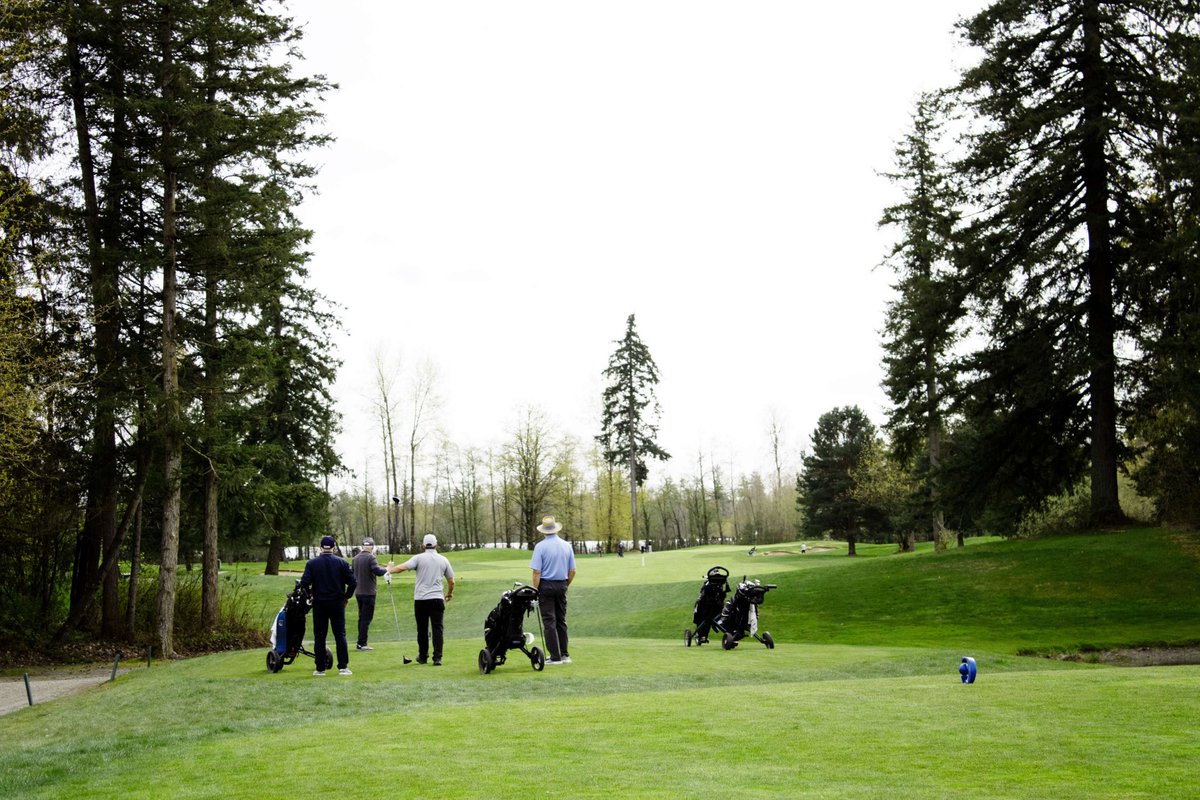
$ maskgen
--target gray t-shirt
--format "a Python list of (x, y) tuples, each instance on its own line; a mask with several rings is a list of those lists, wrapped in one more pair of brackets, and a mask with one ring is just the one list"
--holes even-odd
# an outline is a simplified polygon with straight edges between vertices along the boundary
[(376, 595), (377, 591), (376, 584), (376, 576), (384, 573), (383, 568), (379, 566), (376, 557), (373, 552), (362, 550), (354, 557), (351, 563), (352, 570), (357, 582), (356, 595)]
[(437, 599), (443, 599), (443, 577), (453, 579), (454, 573), (449, 561), (443, 556), (432, 549), (428, 549), (423, 552), (409, 559), (403, 566), (409, 570), (415, 570), (416, 576), (414, 588), (414, 600)]

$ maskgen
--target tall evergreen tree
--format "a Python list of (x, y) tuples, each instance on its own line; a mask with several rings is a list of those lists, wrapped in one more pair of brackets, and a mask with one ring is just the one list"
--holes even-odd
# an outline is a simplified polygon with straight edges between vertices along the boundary
[[(961, 24), (966, 40), (983, 51), (979, 64), (965, 72), (957, 91), (979, 117), (962, 167), (977, 189), (973, 258), (965, 259), (959, 277), (988, 323), (991, 343), (968, 364), (978, 381), (970, 389), (978, 427), (1009, 446), (979, 452), (993, 475), (1014, 474), (1028, 457), (1016, 444), (1073, 441), (1082, 430), (1091, 468), (1091, 517), (1096, 525), (1123, 520), (1117, 493), (1118, 364), (1114, 347), (1125, 331), (1129, 281), (1125, 242), (1133, 236), (1130, 212), (1141, 203), (1139, 176), (1161, 124), (1165, 84), (1158, 65), (1164, 27), (1184, 12), (1188, 3), (1133, 0), (1000, 0)], [(1048, 472), (1040, 490), (1025, 497), (1035, 503), (1072, 482), (1076, 461), (1047, 455), (1033, 458)]]
[(896, 297), (888, 306), (884, 332), (885, 387), (892, 403), (888, 423), (901, 460), (911, 463), (923, 444), (924, 458), (917, 459), (929, 499), (932, 538), (939, 550), (945, 547), (944, 515), (938, 483), (945, 415), (944, 394), (951, 390), (947, 385), (952, 379), (948, 351), (957, 338), (957, 323), (962, 314), (960, 297), (948, 275), (961, 199), (959, 191), (938, 149), (948, 109), (944, 95), (924, 94), (918, 101), (912, 119), (912, 127), (895, 149), (896, 171), (888, 176), (904, 190), (904, 201), (885, 209), (880, 225), (899, 228), (899, 237), (887, 260), (897, 274)]
[(633, 539), (637, 540), (637, 491), (648, 476), (647, 457), (667, 461), (671, 456), (656, 443), (660, 410), (654, 391), (660, 379), (657, 367), (648, 349), (638, 336), (635, 326), (635, 315), (628, 316), (625, 336), (616, 342), (617, 346), (603, 374), (607, 381), (603, 394), (602, 429), (596, 440), (606, 461), (612, 465), (620, 465), (628, 470)]

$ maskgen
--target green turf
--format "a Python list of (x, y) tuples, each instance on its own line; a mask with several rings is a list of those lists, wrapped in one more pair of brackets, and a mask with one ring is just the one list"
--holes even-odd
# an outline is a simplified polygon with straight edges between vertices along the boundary
[[(844, 557), (844, 546), (801, 556), (797, 545), (758, 549), (781, 553), (749, 557), (743, 548), (703, 548), (678, 552), (582, 558), (571, 596), (572, 664), (536, 673), (519, 653), (487, 677), (475, 669), (483, 618), (510, 581), (527, 579), (528, 553), (450, 553), (460, 584), (447, 615), (446, 667), (401, 664), (411, 654), (411, 578), (392, 587), (405, 636), (399, 642), (384, 586), (370, 653), (352, 653), (353, 676), (313, 678), (308, 658), (269, 676), (262, 649), (144, 667), (91, 691), (0, 717), (5, 754), (0, 793), (10, 797), (269, 797), (326, 793), (333, 797), (708, 797), (716, 793), (752, 797), (1185, 797), (1193, 795), (1200, 745), (1200, 667), (1119, 668), (1016, 655), (1019, 649), (1050, 651), (1088, 645), (1200, 640), (1200, 540), (1195, 535), (1148, 530), (1028, 541), (983, 541), (944, 553), (893, 554), (894, 548), (868, 547), (858, 559)], [(717, 563), (781, 586), (767, 596), (761, 618), (779, 644), (771, 651), (749, 639), (729, 653), (718, 646), (684, 647), (683, 634), (705, 570)], [(272, 616), (292, 578), (247, 578)], [(956, 669), (963, 654), (977, 658), (981, 675), (974, 685), (962, 685)]]

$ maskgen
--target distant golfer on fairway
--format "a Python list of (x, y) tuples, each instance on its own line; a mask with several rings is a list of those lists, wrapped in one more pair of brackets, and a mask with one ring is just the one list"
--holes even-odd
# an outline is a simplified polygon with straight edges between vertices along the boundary
[(535, 546), (530, 565), (532, 573), (531, 585), (538, 593), (539, 608), (543, 622), (546, 648), (549, 657), (548, 664), (554, 665), (571, 663), (568, 650), (567, 605), (567, 591), (576, 574), (576, 564), (572, 546), (557, 536), (562, 527), (553, 516), (545, 516), (536, 530), (544, 535), (544, 539)]
[[(418, 643), (418, 664), (427, 664), (429, 652), (429, 629), (432, 622), (433, 654), (433, 666), (441, 666), (443, 653), (444, 629), (443, 623), (445, 603), (451, 600), (455, 586), (453, 570), (448, 560), (436, 551), (437, 539), (432, 533), (424, 536), (424, 551), (398, 566), (393, 566), (390, 561), (385, 569), (388, 574), (412, 570), (416, 570), (416, 579), (414, 587), (414, 613), (417, 625)], [(446, 591), (443, 599), (443, 577), (446, 582)]]

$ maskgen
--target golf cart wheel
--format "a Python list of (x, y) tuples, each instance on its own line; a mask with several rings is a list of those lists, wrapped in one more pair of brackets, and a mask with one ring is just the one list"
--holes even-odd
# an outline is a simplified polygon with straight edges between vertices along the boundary
[(763, 642), (768, 649), (774, 649), (775, 645), (773, 638), (769, 632), (764, 632), (763, 637)]
[(530, 650), (530, 655), (532, 666), (535, 671), (540, 671), (544, 670), (545, 662), (545, 656), (543, 651), (539, 647), (535, 646)]
[(478, 667), (481, 675), (487, 675), (493, 668), (493, 661), (488, 649), (482, 649), (479, 654), (478, 659)]
[(685, 629), (684, 639), (686, 647), (690, 647), (692, 643), (693, 636), (693, 632), (689, 629)]
[(278, 673), (282, 668), (283, 665), (281, 656), (273, 649), (268, 651), (266, 658), (267, 669), (269, 673)]
[(324, 662), (322, 668), (323, 670), (327, 670), (333, 667), (334, 663), (334, 654), (332, 650), (326, 647)]
[(722, 641), (722, 647), (726, 650), (732, 650), (737, 646), (737, 642), (733, 634), (729, 632), (725, 632)]

